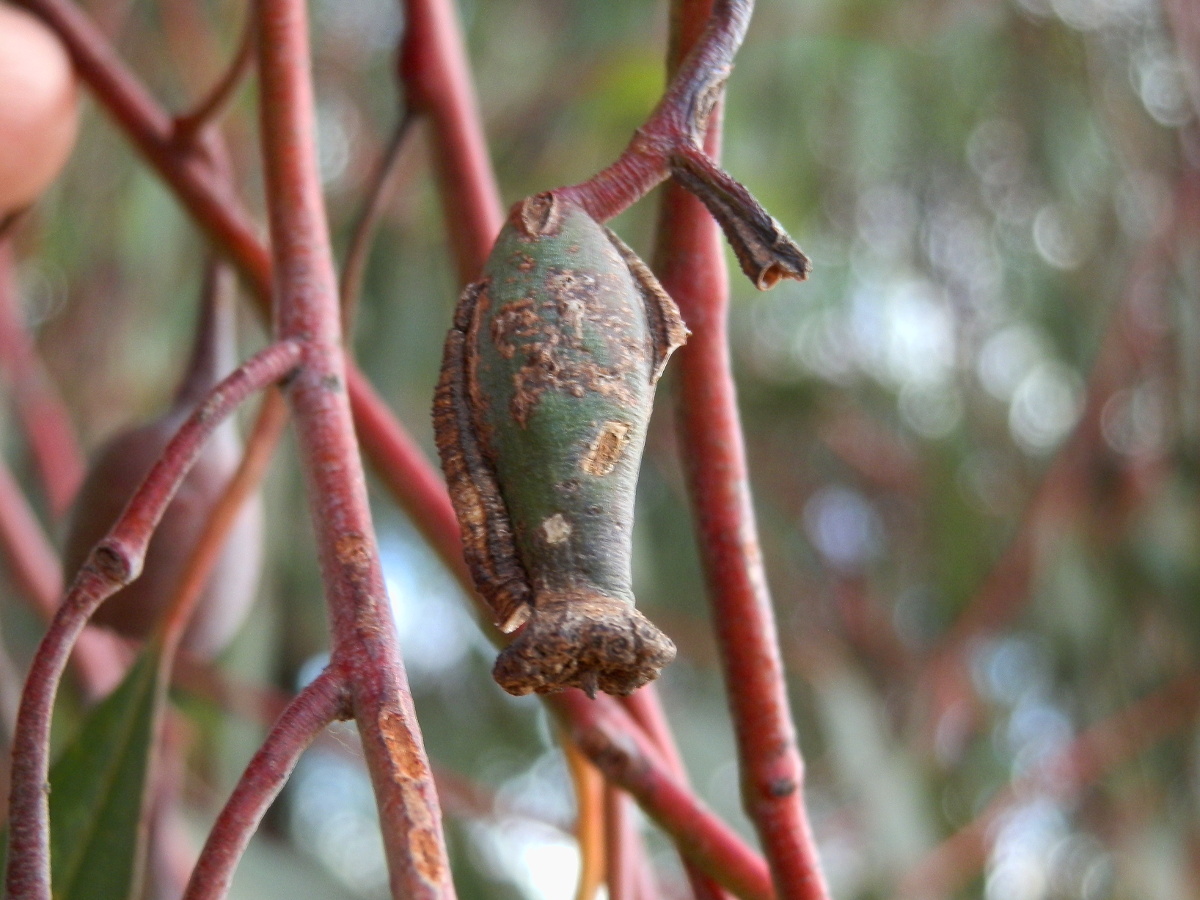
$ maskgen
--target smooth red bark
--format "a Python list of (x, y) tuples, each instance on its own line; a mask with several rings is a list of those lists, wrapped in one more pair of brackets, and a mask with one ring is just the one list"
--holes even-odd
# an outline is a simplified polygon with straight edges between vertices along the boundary
[(441, 828), (441, 814), (397, 642), (368, 505), (365, 482), (347, 394), (337, 286), (312, 135), (316, 133), (308, 42), (307, 12), (303, 0), (260, 0), (257, 9), (263, 145), (275, 278), (274, 312), (276, 335), (302, 341), (303, 359), (285, 389), (293, 414), (333, 636), (332, 664), (345, 670), (350, 701), (377, 800), (393, 895), (411, 900), (444, 900), (455, 896)]
[(346, 696), (340, 673), (327, 669), (287, 706), (250, 762), (212, 828), (189, 881), (182, 900), (217, 900), (226, 896), (237, 864), (268, 808), (277, 796), (295, 767), (301, 754), (323, 729), (338, 718), (348, 713)]
[(592, 700), (576, 689), (554, 696), (553, 705), (564, 714), (576, 743), (608, 779), (630, 793), (644, 810), (672, 839), (686, 859), (737, 896), (751, 900), (769, 900), (775, 896), (766, 864), (730, 828), (710, 811), (679, 781), (671, 776), (657, 749), (616, 702)]
[[(759, 833), (779, 897), (797, 900), (825, 900), (828, 896), (803, 802), (803, 766), (790, 713), (777, 632), (755, 524), (727, 336), (728, 290), (720, 230), (698, 200), (673, 184), (664, 189), (654, 270), (675, 301), (693, 335), (677, 355), (680, 439), (694, 514), (739, 751), (744, 806)], [(708, 0), (682, 0), (676, 7), (678, 34), (676, 53), (684, 54), (709, 14)], [(719, 157), (720, 105), (710, 121), (705, 149), (713, 160)]]

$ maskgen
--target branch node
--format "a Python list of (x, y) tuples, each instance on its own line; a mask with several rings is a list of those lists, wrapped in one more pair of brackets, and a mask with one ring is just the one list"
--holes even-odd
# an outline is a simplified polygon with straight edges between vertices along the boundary
[(109, 583), (118, 586), (124, 586), (136, 579), (140, 575), (143, 561), (143, 555), (131, 552), (121, 541), (110, 538), (103, 541), (93, 549), (88, 565)]

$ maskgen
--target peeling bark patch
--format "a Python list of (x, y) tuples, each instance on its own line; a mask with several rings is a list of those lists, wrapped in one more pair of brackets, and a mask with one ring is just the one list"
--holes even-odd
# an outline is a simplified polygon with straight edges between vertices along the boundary
[(378, 717), (379, 732), (383, 739), (392, 768), (391, 776), (400, 789), (404, 808), (403, 813), (410, 824), (408, 837), (413, 866), (424, 880), (431, 885), (442, 885), (447, 877), (442, 860), (441, 843), (437, 830), (438, 817), (421, 787), (430, 778), (428, 767), (414, 743), (414, 739), (401, 716), (385, 710)]
[(582, 463), (583, 471), (595, 476), (605, 476), (613, 471), (630, 439), (631, 425), (621, 422), (609, 421), (605, 423)]
[(568, 539), (572, 531), (571, 525), (560, 512), (546, 519), (542, 524), (541, 529), (546, 542), (550, 544), (558, 544)]
[(370, 554), (363, 536), (355, 532), (351, 532), (338, 537), (335, 546), (335, 554), (339, 563), (358, 572), (365, 571), (370, 565)]

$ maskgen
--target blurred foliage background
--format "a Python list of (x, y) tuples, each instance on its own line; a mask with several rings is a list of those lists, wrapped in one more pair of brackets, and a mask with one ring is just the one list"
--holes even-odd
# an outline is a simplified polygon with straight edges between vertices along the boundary
[[(734, 280), (733, 345), (762, 537), (808, 772), (807, 799), (834, 895), (845, 900), (905, 896), (1033, 900), (1200, 897), (1198, 594), (1200, 590), (1200, 240), (1200, 28), (1194, 3), (1146, 0), (761, 0), (729, 86), (725, 161), (814, 258), (814, 277), (761, 294)], [(94, 106), (68, 171), (23, 230), (21, 274), (27, 316), (86, 447), (164, 406), (190, 340), (204, 249), (195, 227)], [(537, 700), (508, 698), (489, 678), (492, 653), (468, 603), (401, 513), (378, 491), (375, 508), (407, 663), (429, 751), (440, 771), (460, 897), (562, 900), (573, 893), (572, 799), (561, 756)], [(624, 0), (465, 0), (460, 6), (504, 201), (583, 178), (613, 159), (656, 100), (663, 80), (666, 5)], [(660, 687), (697, 791), (746, 836), (731, 737), (673, 437), (671, 375), (667, 372), (640, 485), (635, 568), (639, 603), (681, 646)], [(364, 368), (433, 457), (429, 404), (456, 290), (421, 127), (416, 128), (370, 262), (353, 346)], [(371, 794), (348, 730), (307, 754), (238, 875), (236, 897), (384, 897), (386, 884)], [(335, 244), (344, 247), (363, 184), (404, 105), (391, 71), (403, 11), (394, 0), (312, 0), (321, 155)], [(267, 484), (271, 559), (254, 616), (222, 662), (236, 678), (291, 689), (313, 675), (326, 645), (324, 613), (300, 482), (286, 449)], [(87, 0), (126, 58), (171, 108), (183, 109), (235, 48), (244, 14), (240, 1)], [(181, 693), (189, 729), (188, 822), (198, 840), (263, 732), (263, 726)], [(262, 212), (253, 91), (243, 89), (225, 130), (242, 182)], [(41, 625), (5, 591), (4, 641), (17, 669), (25, 666)], [(615, 228), (649, 260), (653, 201), (618, 218)], [(678, 862), (652, 833), (667, 897), (680, 890)], [(10, 464), (29, 475), (24, 447), (10, 418), (1, 432)], [(983, 843), (930, 852), (972, 822)], [(247, 313), (246, 352), (265, 339)]]

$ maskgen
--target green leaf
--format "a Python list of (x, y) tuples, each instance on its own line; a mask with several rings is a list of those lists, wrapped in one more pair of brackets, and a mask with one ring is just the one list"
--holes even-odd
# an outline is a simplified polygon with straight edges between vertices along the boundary
[(159, 682), (161, 651), (154, 641), (141, 654), (119, 687), (95, 708), (50, 772), (51, 863), (54, 900), (129, 900), (142, 871), (146, 831), (141, 825), (150, 755), (165, 694)]
[(149, 643), (119, 686), (95, 708), (50, 772), (50, 873), (55, 900), (128, 900), (142, 871), (145, 839), (142, 816), (151, 751), (164, 694), (159, 683), (160, 653), (156, 643)]

